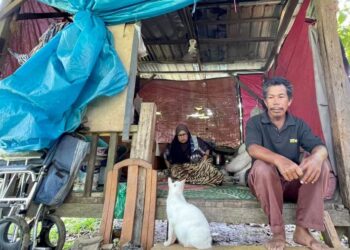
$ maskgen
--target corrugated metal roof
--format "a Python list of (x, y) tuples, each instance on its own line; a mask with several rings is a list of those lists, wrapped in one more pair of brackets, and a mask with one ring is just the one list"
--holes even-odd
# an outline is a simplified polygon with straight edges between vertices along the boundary
[[(175, 79), (167, 75), (176, 72), (183, 74), (199, 71), (210, 75), (214, 72), (257, 71), (263, 71), (274, 58), (271, 54), (278, 51), (280, 41), (284, 34), (280, 34), (283, 30), (287, 30), (284, 23), (289, 10), (293, 8), (292, 13), (295, 17), (297, 6), (303, 1), (289, 1), (281, 0), (269, 1), (265, 0), (255, 1), (240, 1), (236, 6), (232, 0), (226, 1), (203, 0), (196, 7), (192, 6), (162, 16), (142, 21), (142, 37), (149, 55), (140, 60), (138, 69), (141, 75), (156, 73), (158, 78), (161, 73), (167, 79)], [(190, 48), (190, 39), (195, 39), (197, 48)], [(191, 78), (198, 79), (198, 74)]]

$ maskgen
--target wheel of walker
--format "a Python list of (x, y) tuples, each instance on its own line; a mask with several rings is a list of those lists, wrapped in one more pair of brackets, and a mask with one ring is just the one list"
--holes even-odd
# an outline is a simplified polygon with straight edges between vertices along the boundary
[[(66, 229), (64, 223), (58, 215), (48, 214), (39, 220), (37, 231), (37, 242), (36, 247), (48, 247), (54, 250), (62, 250), (65, 242), (66, 234)], [(34, 220), (29, 224), (32, 235), (34, 232)]]
[(23, 217), (16, 216), (11, 216), (0, 220), (0, 249), (13, 250), (26, 250), (29, 248), (30, 240), (30, 233), (29, 226)]

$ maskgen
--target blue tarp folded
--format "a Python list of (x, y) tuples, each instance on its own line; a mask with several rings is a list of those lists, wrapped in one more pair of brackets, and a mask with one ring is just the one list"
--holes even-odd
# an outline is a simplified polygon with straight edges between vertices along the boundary
[(107, 25), (118, 24), (137, 21), (171, 12), (185, 7), (191, 4), (198, 2), (198, 0), (39, 0), (42, 2), (54, 7), (65, 10), (67, 12), (74, 14), (81, 10), (90, 10), (97, 16), (103, 19)]
[(128, 81), (127, 74), (115, 50), (111, 33), (106, 29), (105, 24), (115, 24), (135, 21), (159, 15), (179, 9), (194, 2), (193, 0), (160, 0), (156, 1), (128, 0), (90, 0), (71, 1), (63, 0), (42, 0), (40, 1), (50, 5), (75, 14), (73, 23), (60, 32), (12, 75), (0, 81), (0, 148), (8, 152), (14, 152), (32, 150), (37, 150), (50, 147), (57, 138), (65, 132), (74, 131), (79, 125), (88, 103), (100, 96), (111, 96), (123, 91)]

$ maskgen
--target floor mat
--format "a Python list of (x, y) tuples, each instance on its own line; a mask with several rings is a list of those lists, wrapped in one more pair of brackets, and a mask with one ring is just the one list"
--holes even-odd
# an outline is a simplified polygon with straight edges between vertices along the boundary
[[(255, 200), (255, 198), (250, 191), (248, 187), (237, 186), (235, 185), (219, 186), (215, 187), (203, 185), (193, 185), (185, 184), (184, 194), (185, 198), (190, 199), (198, 199), (213, 200), (217, 199), (238, 200)], [(160, 198), (166, 198), (168, 191), (168, 184), (165, 182), (158, 182), (157, 197)]]

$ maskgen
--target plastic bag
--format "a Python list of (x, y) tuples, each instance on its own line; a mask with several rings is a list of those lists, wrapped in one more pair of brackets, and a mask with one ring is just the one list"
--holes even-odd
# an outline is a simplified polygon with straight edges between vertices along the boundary
[(123, 219), (124, 215), (124, 211), (126, 198), (126, 189), (127, 187), (126, 183), (119, 183), (118, 186), (118, 191), (116, 199), (116, 203), (114, 211), (114, 218), (119, 219)]

